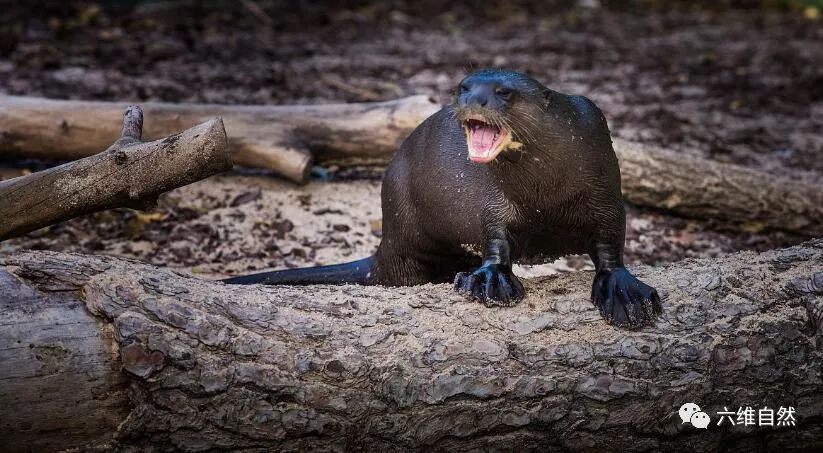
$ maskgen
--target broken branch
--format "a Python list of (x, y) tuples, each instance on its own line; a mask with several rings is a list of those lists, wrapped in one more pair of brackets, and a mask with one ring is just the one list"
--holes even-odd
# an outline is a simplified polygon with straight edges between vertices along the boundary
[(143, 208), (153, 205), (159, 195), (172, 189), (186, 185), (232, 167), (231, 157), (227, 150), (225, 131), (221, 120), (216, 118), (164, 139), (150, 142), (141, 142), (143, 119), (141, 107), (131, 106), (124, 113), (120, 137), (104, 152), (39, 172), (0, 182), (0, 240), (19, 235), (65, 220), (93, 212), (120, 207)]

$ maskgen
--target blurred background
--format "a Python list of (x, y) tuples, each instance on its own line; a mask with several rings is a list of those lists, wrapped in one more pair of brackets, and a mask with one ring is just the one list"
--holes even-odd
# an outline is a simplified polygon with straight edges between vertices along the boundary
[[(202, 1), (0, 2), (0, 93), (69, 99), (268, 104), (301, 104), (385, 100), (423, 92), (445, 104), (458, 80), (473, 69), (496, 66), (528, 73), (555, 90), (589, 96), (605, 111), (614, 136), (788, 176), (800, 171), (823, 174), (823, 0), (680, 1), (341, 1), (328, 2), (245, 0), (228, 2)], [(152, 214), (120, 209), (70, 221), (0, 245), (0, 254), (23, 248), (41, 248), (127, 255), (196, 272), (221, 274), (266, 268), (322, 263), (368, 254), (380, 239), (379, 172), (337, 172), (332, 168), (320, 172), (333, 183), (314, 182), (303, 189), (266, 177), (241, 173), (212, 179), (171, 193)], [(805, 238), (779, 232), (741, 231), (705, 221), (697, 221), (629, 207), (627, 258), (632, 262), (659, 263), (690, 256), (711, 256), (739, 249), (761, 250), (796, 243)], [(50, 163), (14, 160), (0, 152), (0, 163), (7, 175), (39, 169)], [(571, 260), (563, 265), (579, 269), (586, 260)]]

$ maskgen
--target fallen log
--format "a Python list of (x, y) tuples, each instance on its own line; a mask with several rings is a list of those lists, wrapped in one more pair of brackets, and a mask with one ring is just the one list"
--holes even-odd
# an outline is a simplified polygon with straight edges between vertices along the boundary
[(823, 176), (809, 173), (797, 172), (802, 177), (790, 178), (736, 165), (722, 163), (622, 140), (615, 139), (614, 144), (620, 163), (623, 193), (627, 200), (637, 205), (662, 209), (692, 218), (710, 218), (723, 220), (746, 231), (782, 230), (795, 232), (815, 237), (823, 236)]
[[(312, 153), (329, 158), (354, 155), (362, 158), (390, 156), (402, 140), (421, 122), (440, 107), (424, 96), (413, 96), (388, 102), (321, 105), (273, 106), (243, 106), (196, 104), (178, 104), (147, 102), (141, 104), (147, 115), (144, 135), (151, 139), (170, 135), (215, 116), (222, 116), (229, 135), (229, 145), (237, 165), (269, 169), (295, 182), (305, 183), (311, 168)], [(119, 102), (70, 101), (0, 95), (0, 150), (16, 155), (67, 160), (89, 156), (104, 148), (117, 137), (119, 125), (114, 120), (127, 104)]]
[[(525, 280), (529, 296), (516, 307), (488, 309), (457, 296), (448, 285), (392, 288), (354, 286), (236, 287), (201, 280), (134, 261), (115, 258), (34, 251), (0, 258), (0, 449), (4, 451), (65, 449), (100, 445), (142, 449), (200, 451), (210, 448), (260, 450), (443, 450), (500, 449), (618, 451), (711, 451), (742, 444), (749, 450), (793, 448), (811, 452), (823, 448), (823, 341), (823, 238), (787, 249), (759, 254), (745, 252), (714, 259), (687, 260), (662, 267), (639, 266), (633, 270), (664, 295), (664, 311), (657, 325), (633, 332), (607, 326), (589, 301), (591, 272)], [(718, 425), (716, 412), (740, 407), (794, 407), (797, 425), (771, 427)], [(677, 410), (685, 402), (696, 403), (713, 418), (708, 431), (681, 423)]]
[(221, 120), (216, 118), (161, 140), (150, 142), (141, 142), (143, 114), (139, 107), (130, 107), (123, 116), (121, 136), (104, 152), (42, 171), (0, 182), (0, 240), (20, 235), (65, 220), (93, 212), (120, 207), (143, 209), (154, 204), (160, 194), (205, 178), (219, 172), (231, 169), (232, 163), (226, 144), (226, 134)]
[[(223, 115), (230, 135), (229, 141), (237, 164), (270, 169), (296, 182), (305, 183), (314, 153), (319, 159), (341, 165), (388, 162), (400, 142), (423, 120), (439, 108), (424, 96), (415, 96), (389, 102), (303, 106), (242, 106), (146, 103), (145, 108), (149, 115), (145, 133), (149, 137), (165, 136), (217, 114)], [(750, 231), (773, 229), (795, 232), (810, 236), (823, 236), (823, 181), (819, 175), (807, 173), (804, 178), (791, 179), (736, 165), (722, 163), (615, 138), (615, 149), (620, 160), (624, 195), (632, 203), (695, 218), (711, 218), (726, 221), (732, 226)], [(106, 146), (116, 137), (117, 125), (113, 118), (124, 107), (123, 103), (66, 101), (0, 95), (0, 150), (28, 156), (70, 159), (86, 156)]]

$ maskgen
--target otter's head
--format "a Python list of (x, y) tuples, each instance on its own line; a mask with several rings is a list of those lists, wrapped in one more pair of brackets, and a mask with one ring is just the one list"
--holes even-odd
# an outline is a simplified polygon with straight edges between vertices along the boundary
[(454, 106), (455, 116), (465, 129), (470, 161), (486, 164), (494, 160), (499, 154), (507, 149), (516, 149), (532, 141), (538, 134), (545, 108), (546, 97), (548, 90), (538, 82), (521, 73), (497, 70), (483, 70), (465, 77), (458, 86)]

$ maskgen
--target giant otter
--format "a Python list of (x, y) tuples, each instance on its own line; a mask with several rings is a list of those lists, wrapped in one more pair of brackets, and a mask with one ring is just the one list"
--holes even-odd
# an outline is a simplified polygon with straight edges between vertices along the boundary
[[(512, 272), (512, 263), (529, 254), (555, 257), (567, 254), (588, 253), (596, 267), (591, 299), (608, 322), (621, 327), (638, 328), (652, 322), (661, 309), (657, 291), (632, 276), (623, 265), (625, 219), (618, 164), (603, 113), (586, 97), (565, 95), (549, 89), (524, 74), (497, 70), (484, 70), (467, 76), (458, 86), (454, 102), (425, 120), (402, 144), (385, 173), (382, 189), (383, 239), (373, 257), (344, 264), (263, 273), (224, 280), (236, 284), (279, 284), (352, 283), (400, 286), (453, 280), (457, 292), (488, 305), (513, 305), (525, 296), (524, 286)], [(481, 251), (482, 259), (470, 251)]]

